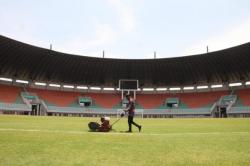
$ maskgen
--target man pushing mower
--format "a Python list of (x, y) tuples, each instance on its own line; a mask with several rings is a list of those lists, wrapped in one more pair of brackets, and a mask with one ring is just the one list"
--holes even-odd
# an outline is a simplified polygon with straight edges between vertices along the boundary
[(116, 120), (113, 124), (110, 125), (110, 118), (108, 117), (101, 117), (101, 124), (99, 124), (96, 122), (90, 122), (88, 125), (90, 130), (96, 132), (110, 132), (108, 131), (112, 130), (112, 126), (120, 120), (124, 116), (127, 111), (128, 115), (128, 122), (129, 130), (126, 132), (132, 132), (132, 125), (134, 125), (138, 128), (139, 132), (141, 132), (142, 126), (134, 122), (133, 120), (135, 113), (135, 104), (133, 98), (128, 94), (127, 93), (126, 97), (128, 101), (128, 103), (123, 113), (122, 113), (120, 118)]
[(134, 122), (133, 120), (135, 113), (135, 104), (134, 100), (131, 95), (127, 94), (126, 97), (126, 98), (128, 101), (128, 103), (125, 110), (123, 111), (128, 112), (128, 124), (129, 128), (128, 131), (125, 132), (132, 132), (132, 124), (138, 128), (139, 132), (141, 132), (142, 126)]

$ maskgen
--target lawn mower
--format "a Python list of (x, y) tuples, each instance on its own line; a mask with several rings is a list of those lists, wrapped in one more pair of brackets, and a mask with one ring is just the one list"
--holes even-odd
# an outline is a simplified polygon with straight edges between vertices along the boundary
[(89, 121), (88, 126), (90, 130), (90, 131), (95, 132), (107, 132), (111, 131), (113, 126), (124, 117), (125, 113), (123, 112), (120, 116), (120, 118), (119, 118), (111, 124), (110, 123), (110, 118), (105, 116), (101, 117), (101, 124), (100, 124), (96, 122), (90, 122)]

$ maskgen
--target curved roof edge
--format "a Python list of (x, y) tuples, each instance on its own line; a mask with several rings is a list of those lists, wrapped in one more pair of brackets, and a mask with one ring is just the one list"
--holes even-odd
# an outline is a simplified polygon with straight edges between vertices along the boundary
[(1, 36), (0, 37), (0, 75), (8, 77), (32, 80), (37, 80), (49, 82), (62, 82), (71, 84), (100, 85), (117, 85), (119, 79), (138, 79), (141, 86), (178, 86), (191, 85), (232, 82), (239, 81), (250, 81), (250, 43), (244, 44), (219, 51), (202, 54), (171, 58), (151, 59), (124, 59), (104, 58), (90, 57), (63, 53), (39, 47), (34, 46)]
[(250, 44), (250, 42), (245, 43), (237, 45), (230, 47), (224, 48), (220, 50), (212, 51), (207, 53), (195, 54), (179, 56), (169, 57), (151, 58), (145, 58), (147, 59), (139, 58), (130, 59), (122, 58), (115, 58), (103, 57), (105, 58), (100, 57), (96, 57), (84, 55), (76, 54), (66, 53), (61, 51), (51, 50), (47, 48), (38, 46), (36, 45), (31, 44), (18, 40), (8, 37), (1, 35), (0, 36), (1, 38), (5, 38), (12, 41), (32, 47), (39, 49), (43, 49), (48, 51), (52, 51), (56, 53), (68, 55), (75, 56), (77, 56), (89, 58), (105, 59), (118, 60), (148, 60), (165, 59), (174, 59), (179, 58), (192, 57), (206, 55), (215, 53), (223, 51), (230, 49), (236, 48), (237, 47), (246, 45)]

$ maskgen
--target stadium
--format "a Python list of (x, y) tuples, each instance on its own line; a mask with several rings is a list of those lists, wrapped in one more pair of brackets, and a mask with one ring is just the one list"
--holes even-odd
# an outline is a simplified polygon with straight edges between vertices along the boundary
[[(23, 43), (1, 36), (1, 105), (0, 109), (2, 113), (34, 115), (77, 116), (98, 116), (103, 115), (116, 116), (123, 107), (127, 100), (123, 97), (124, 93), (131, 92), (136, 99), (136, 110), (137, 114), (143, 117), (235, 117), (249, 117), (250, 109), (250, 81), (250, 68), (249, 64), (250, 60), (250, 43), (223, 50), (204, 54), (177, 58), (171, 58), (140, 60), (98, 58), (70, 55), (46, 49), (40, 48)], [(124, 82), (125, 89), (120, 85), (119, 80)]]
[[(138, 162), (134, 165), (153, 165), (152, 161), (159, 165), (187, 165), (202, 165), (206, 163), (210, 165), (227, 165), (231, 163), (238, 165), (249, 165), (249, 120), (241, 118), (250, 116), (250, 65), (250, 43), (223, 50), (199, 55), (174, 58), (136, 60), (128, 59), (116, 59), (87, 57), (67, 54), (26, 44), (6, 37), (1, 36), (0, 43), (0, 78), (1, 82), (0, 86), (1, 138), (1, 146), (15, 149), (1, 152), (4, 165), (42, 165), (46, 163), (50, 165), (73, 165), (78, 163), (89, 165), (123, 165)], [(135, 111), (137, 119), (143, 126), (142, 134), (136, 131), (132, 134), (123, 133), (127, 127), (125, 118), (115, 126), (115, 130), (104, 135), (88, 133), (87, 122), (92, 121), (98, 121), (101, 116), (109, 116), (114, 120), (119, 117), (121, 112), (128, 102), (123, 95), (128, 92), (132, 94), (135, 99)], [(223, 153), (229, 155), (220, 157), (215, 154), (215, 147), (219, 147), (218, 154)], [(208, 142), (208, 152), (200, 149), (204, 147), (203, 140)], [(159, 156), (150, 157), (150, 153), (143, 154), (143, 151), (152, 151)], [(139, 139), (140, 143), (133, 148), (129, 148), (134, 143), (133, 139)], [(237, 154), (233, 151), (240, 147), (244, 154)], [(103, 148), (109, 149), (106, 154), (100, 154)], [(41, 152), (42, 146), (49, 150), (45, 153)], [(149, 145), (151, 138), (155, 141), (154, 145)], [(128, 143), (128, 147), (120, 144), (124, 141)], [(138, 160), (135, 155), (141, 156), (142, 160)], [(17, 147), (24, 143), (22, 150)], [(230, 119), (237, 116), (240, 120)], [(166, 159), (166, 153), (172, 157)], [(97, 161), (105, 159), (102, 164)], [(17, 159), (13, 160), (9, 156), (13, 156)], [(178, 118), (172, 121), (166, 119)], [(10, 117), (4, 114), (13, 114)], [(90, 149), (93, 154), (89, 156)], [(28, 115), (26, 116), (12, 116), (17, 115)], [(117, 142), (117, 138), (123, 140)], [(68, 145), (67, 140), (72, 141)], [(193, 146), (199, 150), (193, 150)], [(52, 159), (47, 155), (53, 155)], [(52, 145), (51, 141), (57, 142)], [(60, 151), (65, 152), (58, 155)], [(72, 153), (67, 157), (68, 152)], [(191, 143), (195, 141), (195, 146)], [(76, 157), (74, 153), (79, 153)], [(25, 145), (26, 141), (30, 142)]]
[(233, 1), (222, 0), (218, 1), (181, 1), (157, 0), (153, 1), (139, 0), (94, 0), (88, 1), (76, 0), (72, 1), (62, 0), (24, 1), (13, 0), (0, 2), (0, 154), (0, 166), (141, 166), (250, 166), (250, 30), (250, 1), (243, 0)]

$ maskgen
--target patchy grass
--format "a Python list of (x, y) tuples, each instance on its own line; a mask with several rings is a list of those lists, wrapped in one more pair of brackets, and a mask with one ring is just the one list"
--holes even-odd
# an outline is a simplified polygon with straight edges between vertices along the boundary
[[(172, 166), (195, 166), (199, 165), (212, 166), (226, 166), (235, 165), (250, 166), (250, 119), (147, 119), (135, 118), (135, 121), (142, 124), (143, 128), (140, 134), (135, 127), (133, 134), (121, 132), (127, 130), (127, 120), (124, 118), (113, 127), (117, 130), (109, 133), (98, 133), (88, 132), (87, 124), (91, 121), (99, 121), (99, 119), (93, 118), (59, 117), (10, 116), (0, 115), (0, 165), (6, 166), (7, 165), (34, 165), (38, 166), (57, 165), (106, 166), (126, 166), (131, 165), (142, 166), (146, 165), (153, 166), (167, 165)], [(117, 120), (112, 117), (112, 121)]]

